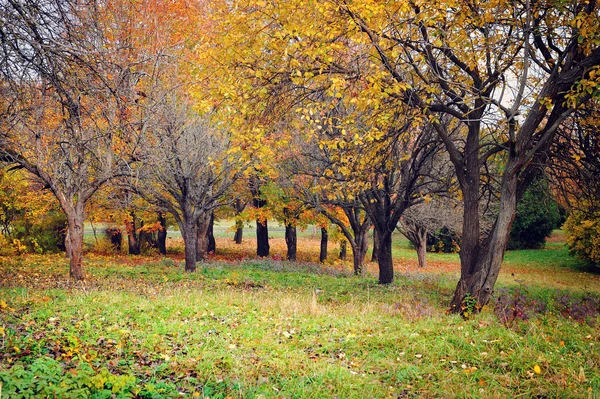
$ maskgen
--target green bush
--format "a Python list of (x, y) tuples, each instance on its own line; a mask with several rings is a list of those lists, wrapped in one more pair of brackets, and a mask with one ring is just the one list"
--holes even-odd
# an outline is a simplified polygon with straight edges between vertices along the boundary
[(426, 244), (428, 252), (443, 253), (457, 253), (460, 248), (460, 236), (452, 231), (446, 227), (427, 233), (427, 239)]
[(63, 212), (57, 210), (53, 210), (42, 215), (33, 222), (25, 218), (19, 218), (14, 222), (12, 236), (19, 241), (26, 247), (28, 252), (41, 253), (49, 253), (61, 251), (65, 249), (64, 244), (67, 225), (66, 217)]
[(57, 361), (50, 357), (42, 356), (26, 367), (18, 364), (6, 371), (0, 372), (0, 383), (2, 387), (2, 398), (20, 399), (35, 398), (90, 398), (97, 399), (130, 398), (136, 397), (157, 399), (180, 396), (177, 390), (171, 384), (165, 384), (161, 387), (156, 387), (151, 384), (145, 384), (141, 387), (135, 376), (111, 374), (105, 367), (96, 372), (88, 363), (83, 363), (74, 369), (67, 370)]
[(511, 250), (522, 249), (539, 249), (545, 245), (546, 238), (550, 236), (553, 230), (560, 227), (561, 216), (556, 202), (549, 193), (547, 181), (542, 180), (533, 183), (525, 192), (518, 205), (516, 215), (511, 230), (507, 249)]
[(572, 211), (567, 219), (564, 226), (567, 236), (567, 243), (570, 253), (575, 256), (588, 262), (593, 266), (600, 267), (600, 210), (587, 208)]

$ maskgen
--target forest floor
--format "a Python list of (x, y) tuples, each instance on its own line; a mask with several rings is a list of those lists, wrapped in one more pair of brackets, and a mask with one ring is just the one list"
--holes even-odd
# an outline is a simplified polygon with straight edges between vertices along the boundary
[[(396, 280), (391, 286), (376, 284), (376, 264), (369, 264), (367, 277), (352, 277), (350, 263), (333, 259), (324, 265), (315, 264), (320, 240), (306, 233), (299, 238), (299, 262), (286, 262), (283, 238), (273, 238), (271, 259), (255, 259), (250, 236), (243, 245), (235, 245), (227, 235), (217, 237), (217, 252), (193, 274), (184, 273), (176, 238), (169, 241), (172, 252), (166, 257), (86, 253), (87, 280), (75, 283), (68, 278), (68, 260), (59, 255), (25, 255), (0, 259), (0, 398), (172, 398), (179, 397), (222, 398), (488, 398), (530, 397), (600, 398), (600, 275), (589, 272), (568, 254), (559, 231), (542, 250), (508, 252), (493, 300), (479, 315), (466, 319), (445, 312), (460, 270), (457, 255), (430, 254), (427, 268), (419, 269), (415, 254), (404, 239), (395, 240)], [(330, 256), (339, 251), (331, 247)]]

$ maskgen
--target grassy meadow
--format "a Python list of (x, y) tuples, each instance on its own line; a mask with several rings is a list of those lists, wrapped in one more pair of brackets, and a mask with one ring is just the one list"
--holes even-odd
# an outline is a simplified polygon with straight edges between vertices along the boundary
[(251, 232), (246, 231), (245, 243), (236, 247), (228, 233), (217, 236), (217, 253), (193, 274), (184, 273), (178, 240), (172, 237), (169, 257), (115, 255), (90, 252), (86, 256), (87, 281), (78, 283), (68, 280), (68, 261), (61, 255), (27, 255), (0, 259), (0, 398), (459, 398), (600, 398), (600, 278), (569, 257), (559, 232), (541, 250), (508, 252), (493, 301), (471, 320), (445, 313), (459, 270), (457, 255), (430, 254), (428, 268), (418, 269), (415, 252), (399, 236), (394, 247), (397, 275), (392, 286), (376, 285), (376, 264), (370, 264), (365, 278), (350, 276), (351, 264), (334, 259), (338, 249), (330, 247), (330, 263), (317, 265), (319, 239), (307, 232), (299, 237), (299, 263), (284, 262), (285, 246), (282, 237), (272, 239), (272, 259), (255, 259)]

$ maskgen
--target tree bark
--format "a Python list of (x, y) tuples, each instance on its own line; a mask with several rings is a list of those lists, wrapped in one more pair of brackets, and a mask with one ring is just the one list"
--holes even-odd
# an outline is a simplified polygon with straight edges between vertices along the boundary
[(163, 255), (167, 255), (166, 246), (167, 230), (166, 219), (164, 214), (159, 212), (158, 215), (158, 220), (160, 224), (160, 228), (157, 235), (158, 239), (157, 241), (159, 253)]
[(181, 235), (182, 234), (184, 242), (185, 264), (185, 272), (196, 272), (197, 254), (197, 244), (198, 240), (197, 229), (197, 224), (195, 221), (185, 220), (180, 224)]
[(375, 228), (373, 231), (373, 246), (371, 262), (376, 262), (378, 261), (379, 241), (379, 234)]
[(197, 231), (196, 254), (196, 261), (204, 260), (208, 252), (209, 243), (208, 236), (208, 232), (210, 224), (210, 215), (204, 215), (198, 219), (197, 226)]
[(377, 233), (379, 240), (377, 250), (377, 258), (379, 269), (379, 284), (389, 284), (393, 282), (394, 276), (394, 272), (392, 254), (392, 232), (387, 231), (382, 233)]
[(83, 209), (75, 209), (72, 215), (67, 215), (68, 219), (68, 245), (70, 256), (70, 277), (76, 280), (84, 280), (85, 276), (83, 268), (83, 252), (84, 230), (84, 221), (85, 217)]
[[(477, 254), (465, 254), (464, 258), (470, 260), (471, 264), (463, 264), (464, 236), (461, 242), (461, 277), (457, 285), (453, 299), (450, 305), (450, 311), (463, 314), (467, 312), (479, 312), (489, 301), (493, 293), (493, 289), (500, 270), (509, 236), (517, 205), (517, 177), (515, 173), (505, 172), (501, 188), (500, 206), (497, 218), (490, 234), (477, 248)], [(465, 299), (469, 297), (473, 298), (475, 304), (472, 309)], [(507, 169), (511, 168), (510, 161)]]
[(297, 259), (297, 233), (296, 226), (288, 223), (285, 227), (285, 239), (287, 247), (287, 257), (286, 255), (287, 260), (294, 261)]
[(320, 251), (319, 260), (322, 264), (327, 259), (328, 243), (328, 233), (327, 228), (323, 227), (321, 229), (321, 236)]
[(257, 226), (256, 230), (257, 242), (257, 255), (261, 257), (269, 257), (270, 247), (268, 237), (268, 229), (267, 222), (268, 221), (264, 220), (264, 224), (259, 220), (256, 221)]
[(419, 267), (424, 268), (427, 266), (426, 256), (427, 248), (427, 229), (423, 228), (417, 230), (417, 236), (416, 243), (414, 243), (415, 247), (417, 251), (418, 261)]
[(426, 267), (426, 261), (427, 239), (427, 230), (425, 227), (412, 224), (409, 227), (408, 225), (404, 234), (407, 238), (415, 248), (417, 253), (419, 267), (423, 268)]
[(237, 244), (241, 244), (243, 239), (243, 222), (241, 221), (236, 221), (236, 229), (234, 237), (234, 242)]
[(138, 255), (141, 253), (139, 239), (138, 241), (137, 228), (136, 224), (137, 218), (135, 212), (131, 210), (130, 215), (132, 219), (125, 222), (128, 239), (128, 253), (131, 255)]
[(209, 253), (216, 253), (216, 243), (214, 235), (214, 212), (211, 212), (211, 213), (208, 230), (207, 233), (208, 244), (207, 251)]

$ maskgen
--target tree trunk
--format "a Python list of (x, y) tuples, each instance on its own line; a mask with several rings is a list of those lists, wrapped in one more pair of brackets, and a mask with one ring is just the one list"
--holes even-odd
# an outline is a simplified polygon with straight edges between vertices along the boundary
[(296, 226), (290, 224), (286, 224), (285, 229), (285, 239), (287, 247), (287, 260), (294, 261), (297, 259), (297, 233)]
[(214, 235), (214, 212), (211, 212), (211, 213), (207, 234), (208, 243), (207, 252), (210, 253), (216, 253), (216, 243)]
[(70, 256), (70, 277), (76, 280), (83, 280), (85, 277), (83, 269), (83, 251), (84, 229), (84, 221), (85, 217), (83, 209), (75, 209), (72, 215), (68, 215), (68, 245)]
[(375, 228), (373, 231), (373, 246), (371, 262), (376, 262), (378, 261), (379, 241), (379, 234)]
[(158, 249), (160, 254), (165, 255), (167, 254), (166, 247), (167, 230), (166, 219), (164, 214), (159, 212), (158, 215), (158, 220), (160, 224), (160, 228), (157, 235), (158, 241), (157, 239)]
[(185, 264), (185, 272), (196, 272), (197, 254), (197, 244), (198, 240), (197, 229), (197, 223), (194, 221), (184, 220), (180, 225), (181, 234), (182, 234), (184, 242)]
[(240, 244), (242, 243), (243, 235), (243, 222), (241, 221), (236, 221), (236, 231), (234, 237), (234, 241), (236, 244)]
[(405, 236), (411, 243), (415, 248), (417, 253), (419, 266), (423, 268), (426, 267), (427, 231), (425, 227), (413, 224), (406, 227)]
[(210, 222), (210, 215), (205, 215), (200, 217), (197, 223), (197, 232), (196, 255), (196, 261), (204, 260), (208, 252), (209, 242), (208, 237), (208, 233)]
[(355, 232), (356, 235), (354, 239), (355, 243), (351, 246), (353, 254), (353, 258), (354, 270), (355, 275), (363, 275), (364, 271), (363, 269), (365, 256), (368, 250), (368, 230), (361, 231)]
[(377, 258), (379, 269), (379, 284), (389, 284), (393, 282), (394, 276), (394, 272), (392, 254), (392, 232), (387, 231), (382, 233), (377, 233), (379, 240), (377, 250)]
[[(463, 314), (472, 312), (477, 313), (488, 303), (493, 293), (493, 289), (499, 273), (508, 241), (512, 224), (516, 210), (517, 179), (516, 174), (505, 171), (501, 189), (500, 206), (498, 216), (490, 234), (481, 245), (477, 245), (477, 256), (470, 254), (463, 254), (464, 248), (464, 236), (461, 242), (461, 276), (456, 288), (454, 296), (450, 306), (450, 311)], [(471, 260), (471, 264), (463, 264), (463, 259)], [(473, 298), (473, 301), (468, 301), (467, 298)], [(471, 243), (468, 248), (475, 247)]]
[(328, 233), (327, 228), (323, 227), (322, 229), (321, 227), (321, 236), (320, 251), (319, 260), (322, 264), (327, 259), (328, 243)]
[(418, 260), (419, 267), (424, 268), (427, 266), (426, 260), (427, 242), (427, 229), (421, 228), (416, 231), (417, 238), (414, 244), (417, 252)]
[(344, 239), (342, 239), (340, 243), (340, 254), (339, 256), (340, 260), (346, 260), (347, 256), (347, 241)]
[(137, 221), (136, 215), (134, 211), (130, 211), (131, 220), (125, 222), (128, 239), (128, 251), (130, 255), (138, 255), (141, 253), (139, 239), (138, 241), (136, 221)]
[(261, 257), (268, 257), (270, 249), (268, 238), (268, 229), (267, 222), (268, 221), (264, 220), (264, 224), (259, 220), (256, 221), (257, 226), (256, 230), (257, 242), (257, 255)]
[(71, 251), (70, 236), (68, 226), (67, 227), (67, 231), (65, 237), (65, 257), (70, 259), (71, 257)]

